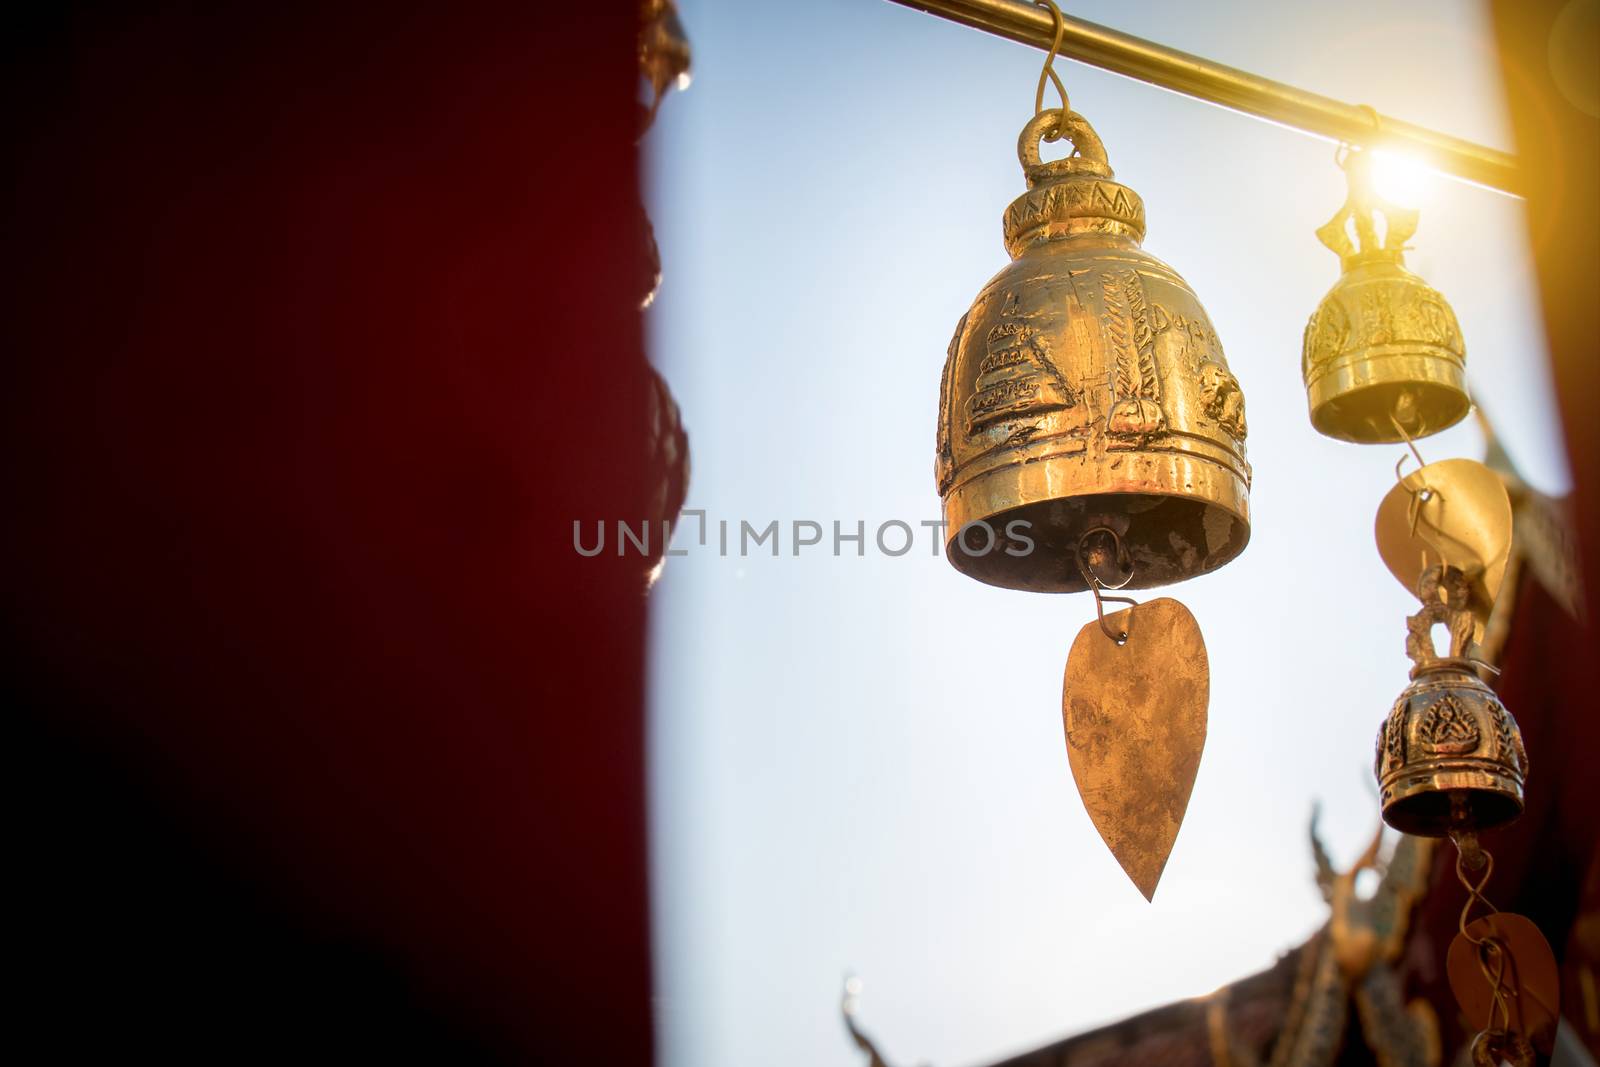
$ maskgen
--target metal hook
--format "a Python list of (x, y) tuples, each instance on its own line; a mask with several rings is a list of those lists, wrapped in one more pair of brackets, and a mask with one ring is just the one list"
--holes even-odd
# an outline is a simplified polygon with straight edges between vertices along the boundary
[(1419, 468), (1427, 466), (1412, 438), (1399, 421), (1392, 411), (1388, 416), (1394, 428), (1401, 436), (1411, 454), (1415, 458)]
[[(1422, 514), (1422, 506), (1436, 497), (1442, 500), (1442, 494), (1425, 484), (1414, 490), (1406, 481), (1406, 476), (1402, 475), (1401, 470), (1406, 459), (1414, 456), (1419, 464), (1419, 473), (1424, 465), (1412, 442), (1406, 440), (1411, 452), (1401, 454), (1395, 465), (1394, 471), (1397, 484), (1411, 497), (1407, 510), (1410, 538), (1416, 540), (1419, 521), (1426, 521)], [(1441, 552), (1441, 563), (1445, 562)], [(1430, 520), (1427, 525), (1433, 526)], [(1426, 547), (1431, 547), (1424, 541)]]
[(1126, 630), (1119, 633), (1113, 632), (1106, 622), (1103, 607), (1104, 602), (1109, 601), (1122, 602), (1134, 607), (1139, 603), (1130, 597), (1122, 596), (1102, 596), (1100, 592), (1101, 584), (1097, 578), (1092, 578), (1091, 591), (1094, 595), (1097, 618), (1102, 631), (1115, 643), (1120, 646), (1126, 644), (1129, 635)]
[[(1475, 835), (1464, 832), (1450, 835), (1458, 850), (1456, 868), (1457, 878), (1469, 894), (1458, 919), (1458, 928), (1463, 935), (1476, 942), (1466, 931), (1474, 904), (1481, 905), (1490, 914), (1497, 914), (1497, 910), (1482, 892), (1492, 875), (1494, 864), (1493, 855), (1479, 845)], [(1474, 869), (1482, 872), (1475, 884), (1468, 876), (1467, 869)]]
[(1044, 112), (1043, 101), (1047, 77), (1054, 84), (1061, 101), (1060, 117), (1052, 132), (1046, 133), (1043, 140), (1053, 143), (1065, 136), (1067, 120), (1070, 110), (1069, 99), (1063, 84), (1053, 68), (1053, 61), (1059, 54), (1065, 28), (1063, 14), (1053, 0), (1034, 0), (1035, 6), (1047, 9), (1051, 12), (1054, 23), (1054, 38), (1043, 64), (1036, 89), (1035, 108), (1036, 116)]
[(1494, 1025), (1497, 1014), (1502, 1021), (1502, 1027), (1509, 1029), (1512, 1023), (1509, 1001), (1516, 997), (1516, 989), (1507, 987), (1505, 980), (1508, 962), (1510, 955), (1509, 950), (1496, 937), (1486, 937), (1476, 945), (1476, 954), (1481, 973), (1490, 986), (1492, 993), (1492, 1002), (1488, 1020), (1490, 1029), (1495, 1029)]
[[(1363, 146), (1354, 143), (1346, 139), (1336, 142), (1334, 159), (1336, 164), (1341, 170), (1346, 169), (1346, 165), (1354, 153), (1363, 150)], [(1375, 136), (1374, 143), (1381, 137), (1383, 132), (1381, 115), (1370, 105), (1358, 104), (1355, 108), (1366, 112), (1371, 119)]]
[[(1441, 566), (1451, 566), (1450, 558), (1436, 542), (1434, 537), (1458, 544), (1462, 543), (1426, 516), (1424, 505), (1437, 500), (1441, 507), (1447, 502), (1446, 496), (1436, 488), (1423, 484), (1415, 488), (1409, 485), (1400, 470), (1408, 456), (1415, 459), (1420, 472), (1427, 465), (1414, 441), (1394, 414), (1390, 412), (1389, 419), (1408, 450), (1399, 457), (1394, 467), (1396, 482), (1411, 496), (1408, 508), (1409, 534), (1412, 540), (1421, 542), (1423, 546), (1424, 564), (1429, 550), (1438, 556)], [(1435, 536), (1418, 538), (1418, 525), (1426, 526)]]
[(1411, 456), (1407, 453), (1402, 453), (1395, 464), (1394, 473), (1397, 482), (1404, 484), (1404, 476), (1400, 473), (1404, 463)]
[[(1097, 526), (1087, 531), (1080, 537), (1076, 550), (1076, 560), (1080, 573), (1094, 596), (1098, 623), (1106, 636), (1119, 646), (1124, 645), (1128, 638), (1127, 632), (1116, 633), (1106, 623), (1103, 604), (1107, 601), (1121, 602), (1135, 607), (1138, 602), (1127, 596), (1103, 596), (1101, 589), (1122, 589), (1133, 577), (1131, 561), (1117, 533), (1108, 526)], [(1092, 536), (1102, 533), (1107, 535), (1113, 540), (1114, 554), (1120, 569), (1126, 570), (1127, 575), (1118, 586), (1107, 586), (1093, 573), (1086, 559), (1084, 546)]]
[[(1458, 851), (1456, 869), (1458, 879), (1468, 894), (1458, 919), (1458, 929), (1461, 936), (1475, 947), (1475, 955), (1482, 974), (1490, 988), (1492, 997), (1489, 1020), (1491, 1030), (1497, 1015), (1508, 1028), (1511, 1021), (1509, 1000), (1517, 996), (1515, 987), (1507, 988), (1507, 967), (1510, 956), (1507, 946), (1492, 934), (1477, 938), (1468, 931), (1469, 917), (1475, 904), (1482, 905), (1490, 915), (1498, 912), (1483, 892), (1494, 871), (1494, 857), (1478, 843), (1476, 833), (1462, 831), (1449, 834)], [(1465, 802), (1457, 796), (1452, 796), (1452, 816), (1461, 817), (1465, 815)], [(1467, 869), (1480, 870), (1481, 874), (1475, 882), (1467, 875)]]
[[(1411, 501), (1408, 507), (1409, 535), (1413, 540), (1417, 539), (1417, 528), (1420, 522), (1424, 522), (1442, 536), (1447, 536), (1430, 520), (1423, 515), (1423, 505), (1436, 499), (1443, 503), (1446, 498), (1440, 491), (1424, 484), (1419, 489), (1413, 490), (1406, 486), (1406, 490), (1411, 496)], [(1447, 560), (1440, 552), (1441, 564), (1448, 564)]]
[(1107, 525), (1098, 525), (1087, 530), (1081, 535), (1076, 548), (1076, 559), (1079, 570), (1086, 584), (1093, 585), (1095, 580), (1088, 562), (1084, 559), (1085, 547), (1096, 535), (1103, 534), (1112, 541), (1112, 552), (1118, 572), (1125, 575), (1117, 585), (1100, 582), (1101, 587), (1107, 589), (1123, 589), (1133, 577), (1133, 567), (1131, 558), (1118, 533)]

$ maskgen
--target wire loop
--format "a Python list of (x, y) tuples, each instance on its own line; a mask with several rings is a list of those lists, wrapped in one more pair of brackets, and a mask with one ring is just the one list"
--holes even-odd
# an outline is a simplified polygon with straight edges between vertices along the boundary
[(1054, 37), (1040, 73), (1035, 95), (1035, 116), (1042, 114), (1045, 110), (1043, 103), (1047, 79), (1054, 84), (1060, 99), (1059, 117), (1053, 129), (1045, 133), (1043, 140), (1053, 143), (1066, 135), (1066, 121), (1070, 111), (1069, 99), (1063, 84), (1053, 67), (1053, 62), (1059, 53), (1065, 30), (1063, 15), (1054, 0), (1034, 0), (1035, 6), (1051, 11), (1054, 23)]

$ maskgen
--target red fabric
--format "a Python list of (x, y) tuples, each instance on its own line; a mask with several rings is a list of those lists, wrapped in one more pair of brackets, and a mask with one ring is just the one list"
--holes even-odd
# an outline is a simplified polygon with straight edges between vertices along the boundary
[[(1527, 216), (1555, 388), (1574, 484), (1572, 504), (1587, 587), (1588, 617), (1600, 619), (1600, 419), (1595, 419), (1595, 405), (1600, 399), (1600, 333), (1594, 328), (1595, 274), (1600, 264), (1600, 117), (1580, 107), (1585, 71), (1591, 80), (1596, 55), (1592, 23), (1581, 18), (1582, 5), (1563, 0), (1494, 0), (1490, 5), (1526, 200)], [(1572, 83), (1563, 87), (1555, 78), (1558, 67)], [(1600, 663), (1593, 665), (1590, 681), (1600, 682)], [(1509, 260), (1493, 269), (1521, 270)], [(1563, 11), (1570, 17), (1558, 27)]]
[[(1573, 479), (1571, 503), (1589, 630), (1578, 630), (1545, 600), (1518, 612), (1501, 692), (1530, 739), (1529, 815), (1508, 834), (1507, 859), (1526, 852), (1527, 867), (1506, 872), (1516, 893), (1510, 894), (1497, 867), (1495, 903), (1532, 915), (1569, 967), (1564, 995), (1574, 1034), (1600, 1057), (1600, 1026), (1571, 979), (1580, 961), (1593, 968), (1600, 959), (1593, 912), (1597, 804), (1593, 784), (1600, 746), (1595, 713), (1600, 676), (1593, 624), (1600, 619), (1600, 421), (1593, 410), (1600, 395), (1600, 335), (1594, 326), (1595, 279), (1600, 260), (1600, 118), (1584, 98), (1586, 81), (1592, 87), (1595, 47), (1593, 20), (1585, 22), (1582, 5), (1560, 0), (1493, 0), (1490, 7), (1526, 198), (1527, 216), (1554, 382)], [(1582, 937), (1568, 937), (1586, 870), (1592, 895)]]
[[(642, 703), (644, 614), (637, 560), (575, 557), (570, 523), (642, 515), (646, 384), (633, 285), (638, 247), (632, 3), (495, 7), (185, 6), (46, 14), (6, 35), (13, 196), (7, 212), (5, 435), (10, 689), (27, 711), (49, 780), (26, 779), (30, 819), (77, 814), (79, 847), (20, 857), (37, 904), (38, 964), (56, 976), (35, 1007), (74, 1018), (119, 1010), (83, 992), (115, 970), (120, 997), (210, 1004), (215, 984), (264, 1003), (238, 1026), (298, 1027), (282, 1006), (321, 982), (330, 940), (368, 961), (348, 974), (402, 991), (372, 1011), (431, 1013), (466, 1044), (524, 1062), (645, 1063), (650, 1054)], [(243, 912), (215, 899), (173, 903), (194, 877), (252, 899)], [(150, 1038), (169, 1045), (206, 1022), (188, 1009)], [(268, 927), (304, 949), (254, 963)], [(368, 990), (328, 988), (330, 1021)], [(224, 972), (173, 974), (166, 965), (194, 954)], [(119, 804), (151, 813), (109, 836)], [(149, 867), (125, 835), (151, 834)], [(133, 933), (140, 922), (166, 924), (163, 941)], [(75, 915), (51, 912), (70, 882)], [(113, 851), (138, 869), (97, 866)]]

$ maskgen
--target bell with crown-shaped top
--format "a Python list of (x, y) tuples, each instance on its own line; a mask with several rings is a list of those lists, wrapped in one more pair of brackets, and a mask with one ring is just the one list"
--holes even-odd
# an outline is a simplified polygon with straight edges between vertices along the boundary
[[(1215, 570), (1241, 552), (1248, 539), (1250, 469), (1245, 457), (1244, 401), (1209, 319), (1185, 280), (1142, 248), (1146, 211), (1138, 194), (1113, 179), (1102, 141), (1076, 112), (1044, 111), (1026, 125), (1018, 143), (1028, 190), (1004, 212), (1004, 238), (1013, 260), (986, 285), (957, 325), (942, 376), (935, 470), (946, 521), (947, 554), (957, 569), (988, 584), (1032, 591), (1081, 592), (1087, 584), (1075, 561), (1088, 533), (1109, 529), (1119, 547), (1115, 571), (1094, 574), (1106, 584), (1144, 589)], [(1075, 150), (1066, 160), (1042, 161), (1038, 143), (1047, 135), (1069, 139)]]
[[(1323, 244), (1340, 256), (1343, 274), (1309, 319), (1303, 338), (1302, 369), (1313, 426), (1324, 435), (1360, 444), (1392, 443), (1431, 435), (1458, 423), (1471, 409), (1464, 376), (1465, 349), (1456, 316), (1441, 294), (1403, 266), (1404, 245), (1417, 228), (1418, 212), (1389, 203), (1373, 191), (1370, 152), (1351, 151), (1343, 162), (1349, 188), (1344, 206), (1316, 234)], [(1377, 216), (1383, 215), (1384, 233), (1378, 231)]]
[[(1374, 762), (1385, 822), (1404, 833), (1434, 837), (1490, 829), (1514, 820), (1523, 811), (1523, 788), (1529, 765), (1519, 728), (1496, 694), (1481, 680), (1469, 655), (1476, 622), (1471, 610), (1468, 576), (1453, 567), (1433, 566), (1423, 573), (1419, 586), (1424, 608), (1408, 619), (1407, 653), (1414, 662), (1411, 679), (1378, 732)], [(1436, 654), (1431, 631), (1440, 624), (1450, 632), (1449, 655)]]

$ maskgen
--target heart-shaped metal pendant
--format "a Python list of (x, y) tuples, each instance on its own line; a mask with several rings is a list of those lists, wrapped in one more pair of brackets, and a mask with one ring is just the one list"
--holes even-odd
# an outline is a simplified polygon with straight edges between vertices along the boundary
[(1501, 478), (1481, 463), (1464, 459), (1450, 459), (1432, 463), (1408, 474), (1385, 495), (1377, 512), (1374, 531), (1379, 553), (1394, 577), (1415, 595), (1419, 580), (1429, 567), (1445, 562), (1467, 574), (1472, 583), (1472, 609), (1482, 622), (1492, 608), (1507, 567), (1512, 535), (1512, 505)]
[[(1446, 956), (1446, 977), (1466, 1020), (1477, 1029), (1508, 1028), (1526, 1036), (1535, 1046), (1548, 1055), (1552, 1050), (1556, 1026), (1560, 1016), (1559, 969), (1548, 942), (1535, 924), (1524, 916), (1500, 911), (1475, 920), (1453, 939)], [(1497, 985), (1501, 994), (1497, 1005), (1495, 995)]]
[(1124, 870), (1148, 901), (1152, 899), (1184, 818), (1204, 746), (1209, 694), (1209, 666), (1203, 638), (1193, 615), (1177, 600), (1159, 597), (1083, 626), (1072, 645), (1064, 675), (1063, 714), (1069, 761), (1080, 796), (1098, 832)]

